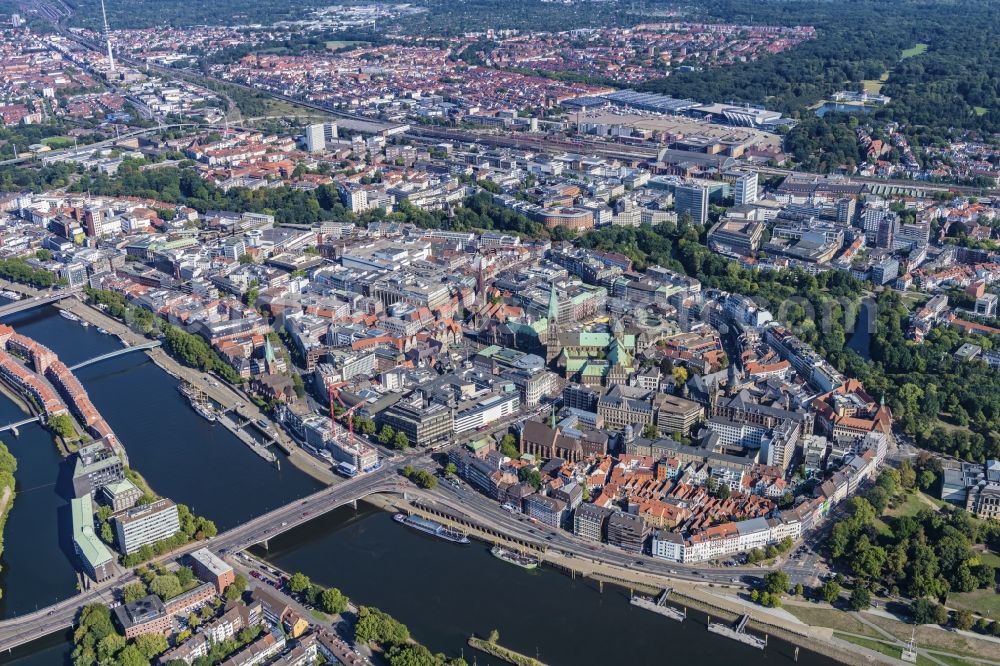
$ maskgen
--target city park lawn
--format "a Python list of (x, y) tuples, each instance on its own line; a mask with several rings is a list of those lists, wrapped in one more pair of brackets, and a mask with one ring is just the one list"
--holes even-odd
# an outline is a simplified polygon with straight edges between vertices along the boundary
[(812, 626), (826, 627), (839, 631), (874, 637), (879, 637), (877, 631), (862, 622), (847, 612), (812, 604), (785, 603), (782, 608), (803, 622)]
[(883, 85), (887, 80), (889, 76), (889, 72), (887, 71), (882, 73), (878, 80), (862, 80), (864, 91), (870, 94), (880, 94)]
[[(902, 654), (902, 649), (899, 645), (892, 644), (886, 641), (870, 639), (851, 635), (840, 632), (834, 632), (835, 637), (896, 659), (900, 659)], [(972, 666), (955, 656), (944, 656), (934, 655), (938, 659), (954, 666)], [(938, 666), (936, 662), (922, 655), (918, 655), (917, 660), (917, 666)]]
[(914, 516), (922, 510), (936, 507), (937, 505), (927, 496), (918, 490), (907, 494), (904, 500), (896, 506), (887, 510), (886, 514), (893, 517)]
[[(977, 657), (992, 661), (1000, 661), (1000, 644), (986, 639), (979, 639), (942, 629), (936, 625), (920, 625), (915, 628), (915, 639), (918, 646), (931, 650), (940, 650), (958, 656)], [(914, 634), (914, 625), (885, 617), (874, 613), (865, 613), (865, 619), (891, 634), (903, 643), (907, 643)], [(949, 595), (948, 605), (952, 605), (952, 595)]]
[(334, 50), (349, 47), (366, 46), (370, 43), (366, 41), (350, 40), (329, 40), (325, 45), (327, 50)]
[[(954, 608), (980, 614), (992, 618), (1000, 618), (1000, 595), (989, 589), (984, 589), (968, 592), (950, 593), (947, 598), (947, 605)], [(988, 553), (994, 558), (994, 554)], [(988, 559), (984, 557), (984, 562)]]

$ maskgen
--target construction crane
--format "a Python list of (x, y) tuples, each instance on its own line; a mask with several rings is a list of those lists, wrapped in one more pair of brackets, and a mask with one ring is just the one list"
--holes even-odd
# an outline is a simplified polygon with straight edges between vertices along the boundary
[(354, 435), (354, 425), (351, 417), (355, 410), (365, 404), (363, 400), (350, 407), (348, 407), (341, 397), (339, 389), (347, 383), (341, 382), (328, 386), (328, 394), (330, 405), (331, 424), (332, 428), (333, 436), (337, 437), (337, 427), (335, 409), (334, 411), (335, 404), (338, 404), (345, 410), (341, 416), (347, 420), (349, 435), (349, 441), (352, 445), (356, 445), (356, 441)]
[(362, 449), (368, 445), (359, 445), (354, 434), (354, 426), (352, 413), (366, 403), (362, 400), (349, 408), (340, 396), (339, 388), (345, 385), (345, 382), (339, 382), (328, 387), (328, 393), (330, 404), (330, 413), (333, 437), (337, 438), (337, 430), (336, 415), (334, 409), (335, 404), (339, 403), (345, 410), (341, 416), (347, 420), (349, 434), (348, 443), (356, 450), (355, 459), (355, 467), (360, 470), (362, 466), (361, 453)]

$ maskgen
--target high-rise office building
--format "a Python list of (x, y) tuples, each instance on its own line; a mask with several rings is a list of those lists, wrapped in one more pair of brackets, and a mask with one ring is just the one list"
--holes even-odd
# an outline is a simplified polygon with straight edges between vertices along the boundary
[(734, 201), (736, 206), (744, 205), (756, 202), (758, 199), (758, 174), (755, 170), (743, 174), (735, 180)]
[(675, 210), (679, 216), (685, 213), (689, 214), (694, 224), (705, 224), (708, 219), (708, 201), (709, 197), (708, 188), (696, 183), (687, 183), (689, 184), (678, 185), (675, 190)]

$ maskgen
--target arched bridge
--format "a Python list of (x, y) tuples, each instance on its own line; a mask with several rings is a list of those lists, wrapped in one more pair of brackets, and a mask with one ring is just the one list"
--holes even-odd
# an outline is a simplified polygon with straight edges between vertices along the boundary
[(162, 342), (158, 340), (145, 343), (124, 348), (98, 356), (82, 362), (70, 367), (70, 370), (75, 370), (119, 356), (130, 353), (147, 350), (161, 346)]

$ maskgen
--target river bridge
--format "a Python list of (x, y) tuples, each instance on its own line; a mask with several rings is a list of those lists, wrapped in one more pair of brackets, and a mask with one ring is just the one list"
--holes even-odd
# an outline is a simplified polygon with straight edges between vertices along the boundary
[(9, 431), (13, 431), (15, 435), (19, 435), (18, 429), (23, 426), (32, 423), (38, 422), (43, 419), (39, 416), (35, 416), (33, 417), (24, 419), (20, 421), (8, 424), (4, 426), (0, 427), (0, 433)]
[(148, 350), (162, 346), (162, 341), (158, 340), (148, 342), (123, 348), (110, 352), (106, 353), (74, 365), (69, 368), (72, 371), (119, 356), (135, 352)]
[[(230, 529), (206, 541), (194, 541), (158, 560), (163, 561), (176, 558), (205, 546), (217, 554), (225, 555), (242, 551), (256, 544), (267, 544), (268, 540), (319, 516), (377, 493), (401, 493), (404, 486), (395, 467), (386, 466), (374, 472), (347, 480), (285, 505)], [(131, 571), (125, 571), (118, 576), (102, 583), (96, 584), (74, 596), (34, 612), (0, 622), (0, 650), (6, 651), (48, 635), (72, 628), (79, 612), (85, 605), (92, 603), (111, 603), (114, 599), (114, 590), (136, 578)]]
[(27, 296), (19, 300), (0, 306), (0, 318), (57, 302), (73, 295), (81, 291), (81, 287), (74, 287), (61, 290), (44, 295), (34, 296)]
[[(158, 340), (138, 345), (127, 347), (95, 357), (77, 364), (68, 368), (72, 371), (119, 356), (135, 352), (148, 350), (161, 346), (162, 342)], [(17, 436), (19, 434), (19, 428), (28, 424), (43, 421), (42, 417), (38, 415), (1, 426), (0, 427), (0, 433), (11, 431)]]

